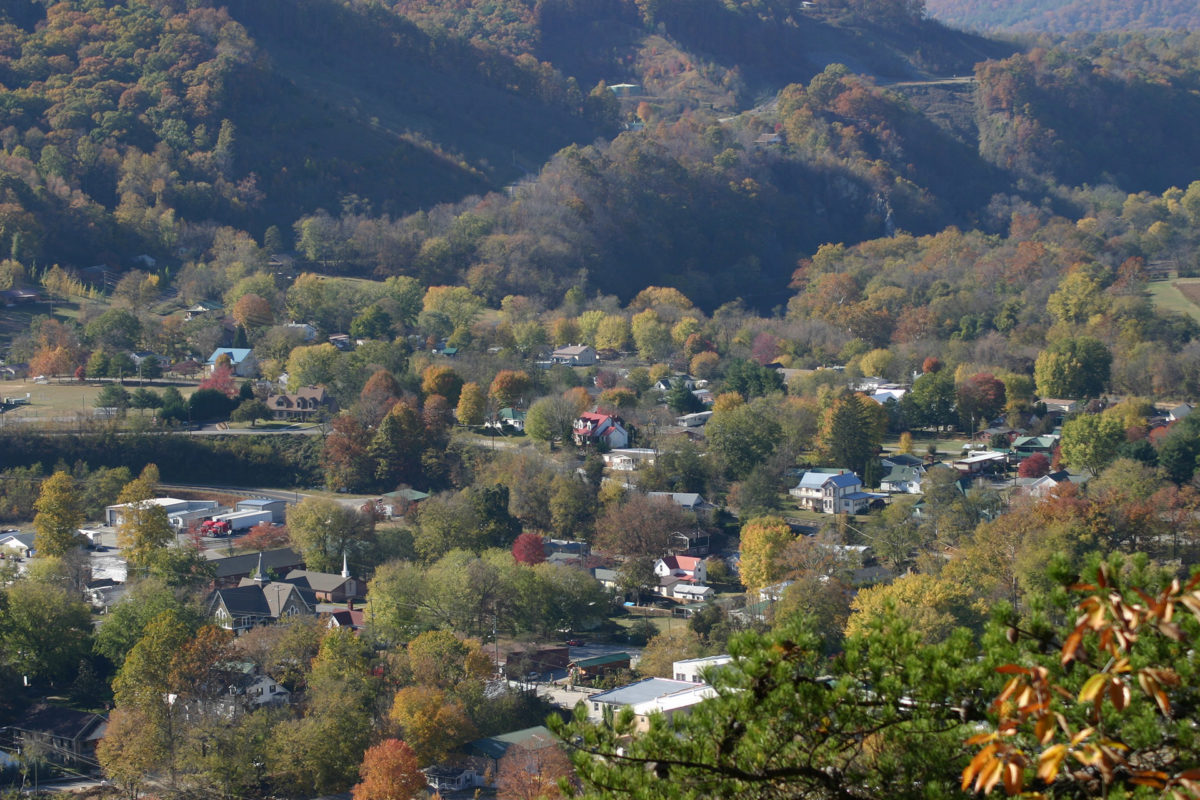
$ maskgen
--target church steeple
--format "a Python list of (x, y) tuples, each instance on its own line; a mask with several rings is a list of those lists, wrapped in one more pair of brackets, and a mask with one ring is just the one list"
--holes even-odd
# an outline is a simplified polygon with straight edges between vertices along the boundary
[(343, 554), (343, 565), (341, 573), (341, 577), (346, 578), (350, 578), (350, 573), (348, 569), (348, 563), (346, 551), (344, 549)]
[(263, 553), (260, 549), (258, 560), (257, 570), (256, 571), (253, 580), (261, 584), (269, 582), (267, 575), (266, 575), (263, 563)]

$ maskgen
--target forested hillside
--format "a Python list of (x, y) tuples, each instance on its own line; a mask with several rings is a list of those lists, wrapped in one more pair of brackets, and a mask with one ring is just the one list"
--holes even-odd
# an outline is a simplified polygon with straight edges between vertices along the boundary
[(952, 26), (983, 30), (1006, 30), (1037, 33), (1067, 33), (1075, 31), (1142, 31), (1158, 29), (1194, 29), (1200, 26), (1200, 10), (1192, 0), (1009, 0), (1005, 2), (994, 2), (990, 0), (927, 0), (928, 11), (935, 18)]
[[(232, 236), (274, 253), (293, 251), (312, 271), (372, 277), (412, 276), (425, 285), (463, 283), (492, 305), (513, 293), (552, 303), (575, 285), (629, 299), (647, 284), (673, 285), (708, 310), (735, 296), (762, 310), (776, 306), (796, 264), (826, 242), (858, 242), (903, 231), (926, 236), (948, 227), (1006, 231), (1006, 209), (1024, 204), (1069, 216), (1085, 215), (1095, 199), (1078, 186), (1161, 193), (1200, 174), (1200, 159), (1187, 133), (1200, 117), (1198, 43), (1186, 35), (1078, 37), (1014, 53), (1014, 46), (953, 31), (925, 19), (923, 3), (858, 0), (740, 4), (657, 2), (354, 3), (331, 1), (127, 2), (12, 5), (0, 30), (1, 252), (10, 257), (4, 285), (33, 281), (36, 271), (56, 262), (70, 271), (102, 263), (119, 273), (143, 253), (156, 259), (163, 276), (219, 263)], [(218, 297), (239, 278), (188, 282), (188, 300)]]

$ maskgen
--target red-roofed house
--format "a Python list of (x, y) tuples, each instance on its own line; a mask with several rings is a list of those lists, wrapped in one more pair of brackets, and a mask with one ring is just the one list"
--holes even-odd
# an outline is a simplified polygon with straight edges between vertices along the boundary
[(654, 568), (655, 574), (661, 578), (674, 577), (681, 581), (700, 584), (706, 583), (706, 565), (704, 559), (692, 556), (669, 556), (656, 560)]
[(588, 444), (604, 444), (610, 448), (623, 448), (628, 445), (629, 437), (620, 419), (608, 414), (593, 412), (584, 412), (575, 422), (573, 431), (576, 444), (582, 446)]
[(365, 622), (364, 612), (359, 609), (355, 609), (352, 604), (350, 607), (344, 610), (338, 610), (331, 612), (328, 622), (328, 627), (332, 628), (345, 627), (357, 632), (363, 629)]

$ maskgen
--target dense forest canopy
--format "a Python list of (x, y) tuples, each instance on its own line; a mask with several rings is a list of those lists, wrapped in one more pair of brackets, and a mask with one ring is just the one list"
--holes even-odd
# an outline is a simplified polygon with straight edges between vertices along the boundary
[(928, 0), (927, 9), (931, 16), (950, 25), (981, 30), (1006, 30), (1030, 33), (1068, 33), (1076, 31), (1143, 31), (1159, 29), (1194, 29), (1200, 26), (1200, 10), (1189, 0), (1059, 0), (1011, 0), (1001, 3), (978, 0)]

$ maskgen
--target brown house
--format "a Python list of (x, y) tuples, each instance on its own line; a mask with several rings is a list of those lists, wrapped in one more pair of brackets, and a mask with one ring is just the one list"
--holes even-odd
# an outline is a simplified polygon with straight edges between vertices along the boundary
[(336, 401), (322, 386), (307, 386), (301, 388), (295, 393), (271, 395), (267, 398), (266, 404), (275, 420), (309, 420), (322, 411), (332, 414), (339, 410)]
[(514, 651), (508, 654), (505, 663), (505, 674), (511, 679), (518, 679), (530, 672), (551, 672), (567, 669), (569, 662), (569, 649), (565, 647), (558, 648), (543, 648), (535, 650), (521, 651)]
[(10, 740), (19, 746), (36, 743), (45, 748), (51, 760), (68, 765), (85, 765), (89, 762), (94, 762), (96, 744), (104, 736), (108, 722), (103, 716), (52, 705), (42, 705), (33, 708), (18, 722), (4, 729), (10, 736)]

